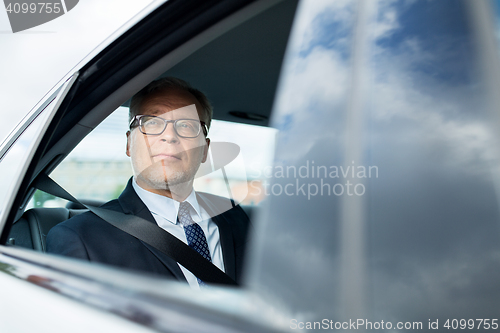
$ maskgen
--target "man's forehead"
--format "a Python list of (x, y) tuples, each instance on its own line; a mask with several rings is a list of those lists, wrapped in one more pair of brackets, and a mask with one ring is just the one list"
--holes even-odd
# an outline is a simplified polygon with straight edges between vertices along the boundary
[(193, 119), (193, 118), (197, 119), (199, 118), (196, 105), (194, 104), (189, 105), (173, 109), (171, 106), (163, 105), (165, 106), (157, 106), (151, 105), (151, 107), (144, 108), (141, 113), (150, 115), (167, 117), (170, 118), (181, 118), (185, 117)]
[[(144, 114), (159, 115), (168, 112), (175, 111), (178, 113), (187, 113), (200, 111), (200, 107), (199, 102), (194, 95), (187, 91), (175, 88), (170, 88), (157, 91), (145, 97), (140, 106), (139, 114)], [(200, 114), (193, 114), (194, 117)]]
[(192, 104), (198, 102), (195, 96), (189, 92), (185, 90), (174, 88), (166, 88), (151, 93), (143, 98), (143, 103), (161, 103), (173, 105), (179, 105), (179, 107)]

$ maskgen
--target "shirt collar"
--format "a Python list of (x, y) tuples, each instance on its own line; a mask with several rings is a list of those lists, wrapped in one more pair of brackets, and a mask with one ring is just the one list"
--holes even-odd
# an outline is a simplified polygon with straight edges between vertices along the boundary
[[(180, 203), (177, 201), (167, 197), (150, 192), (144, 189), (137, 184), (135, 177), (134, 177), (132, 185), (136, 193), (153, 215), (158, 215), (164, 218), (173, 224), (177, 224), (177, 216)], [(190, 195), (186, 198), (185, 202), (188, 202), (191, 206), (191, 216), (196, 224), (202, 220), (201, 216), (201, 212), (194, 189), (192, 189)]]

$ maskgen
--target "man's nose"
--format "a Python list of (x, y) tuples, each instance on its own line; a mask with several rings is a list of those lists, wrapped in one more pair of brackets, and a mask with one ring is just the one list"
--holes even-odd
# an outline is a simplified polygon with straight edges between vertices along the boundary
[(174, 143), (179, 141), (179, 138), (174, 128), (174, 123), (167, 123), (167, 125), (164, 131), (160, 135), (160, 140), (165, 142)]

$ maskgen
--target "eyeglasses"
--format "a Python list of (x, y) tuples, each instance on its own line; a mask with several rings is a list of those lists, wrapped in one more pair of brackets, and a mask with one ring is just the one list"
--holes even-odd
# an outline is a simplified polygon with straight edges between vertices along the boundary
[(198, 137), (202, 129), (205, 136), (207, 136), (208, 132), (205, 122), (193, 119), (186, 119), (166, 120), (160, 117), (147, 115), (135, 115), (129, 125), (131, 129), (135, 127), (139, 127), (140, 132), (146, 135), (159, 135), (163, 133), (169, 123), (173, 123), (175, 133), (180, 137), (185, 138), (193, 138)]

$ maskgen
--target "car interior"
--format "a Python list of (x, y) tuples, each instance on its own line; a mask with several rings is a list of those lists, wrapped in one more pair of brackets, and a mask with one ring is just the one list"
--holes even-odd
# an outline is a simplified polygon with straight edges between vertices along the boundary
[[(192, 15), (204, 10), (207, 17), (214, 16), (211, 28), (204, 30), (186, 23), (178, 32), (194, 36), (186, 43), (180, 45), (180, 37), (165, 32), (164, 25), (158, 18), (156, 26), (140, 26), (140, 30), (149, 28), (151, 39), (139, 44), (133, 33), (140, 33), (136, 29), (110, 46), (97, 61), (86, 66), (79, 73), (75, 83), (49, 127), (30, 169), (31, 178), (24, 180), (24, 186), (16, 199), (19, 208), (11, 213), (13, 223), (3, 236), (3, 243), (31, 249), (41, 252), (45, 252), (45, 239), (50, 229), (55, 225), (87, 210), (83, 206), (70, 202), (64, 207), (33, 206), (32, 202), (36, 189), (34, 185), (38, 174), (50, 175), (80, 143), (90, 133), (115, 110), (127, 108), (131, 96), (152, 80), (169, 76), (181, 78), (206, 94), (212, 103), (214, 111), (213, 119), (228, 122), (264, 127), (269, 126), (274, 97), (278, 84), (280, 71), (296, 7), (298, 1), (261, 1), (247, 6), (242, 9), (233, 4), (233, 14), (218, 22), (216, 13), (221, 8), (199, 8)], [(106, 201), (90, 197), (80, 198), (84, 203), (97, 206)], [(176, 2), (165, 4), (160, 13), (176, 13)], [(124, 53), (135, 47), (133, 60), (122, 59)], [(250, 218), (255, 215), (254, 208), (246, 205), (245, 209)], [(174, 27), (185, 22), (171, 22)], [(154, 56), (149, 56), (148, 51), (156, 51)], [(197, 28), (204, 32), (196, 34)], [(122, 44), (130, 44), (123, 48)]]

